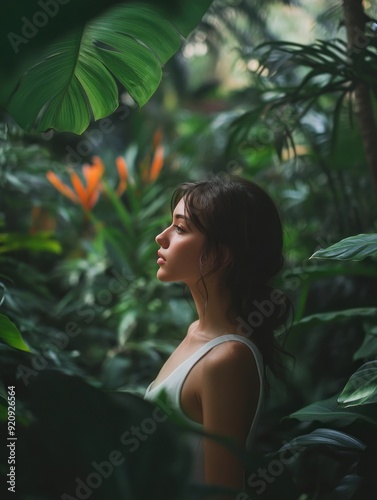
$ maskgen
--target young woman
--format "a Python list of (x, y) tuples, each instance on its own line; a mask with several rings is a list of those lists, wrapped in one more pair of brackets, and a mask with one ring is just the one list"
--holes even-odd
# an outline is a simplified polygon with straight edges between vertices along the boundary
[[(250, 448), (265, 389), (265, 365), (273, 372), (277, 373), (279, 349), (274, 337), (274, 331), (286, 322), (289, 312), (288, 303), (283, 294), (269, 285), (270, 281), (281, 269), (284, 262), (282, 252), (283, 241), (281, 222), (276, 208), (270, 197), (256, 184), (242, 178), (228, 175), (214, 177), (204, 181), (184, 183), (177, 188), (172, 199), (172, 224), (155, 238), (159, 246), (157, 278), (164, 282), (183, 282), (188, 286), (197, 309), (198, 319), (189, 326), (186, 336), (166, 362), (152, 384), (148, 387), (145, 398), (154, 400), (163, 388), (172, 405), (187, 422), (209, 433), (228, 438), (241, 449)], [(196, 434), (191, 441), (194, 457), (192, 481), (242, 490), (245, 472), (243, 462), (228, 448), (217, 441)], [(233, 500), (237, 495), (220, 497)]]

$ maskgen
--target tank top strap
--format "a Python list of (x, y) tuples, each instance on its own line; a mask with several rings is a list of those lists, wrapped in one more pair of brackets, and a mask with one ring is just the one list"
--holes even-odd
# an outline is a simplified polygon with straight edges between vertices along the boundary
[[(262, 356), (256, 344), (247, 337), (242, 336), (237, 334), (228, 334), (215, 339), (219, 341), (214, 345), (217, 345), (227, 341), (237, 341), (242, 343), (248, 346), (253, 353), (256, 362), (258, 373), (262, 382), (264, 371), (264, 365)], [(215, 346), (211, 346), (211, 348), (213, 347)]]
[[(194, 358), (190, 364), (190, 368), (187, 370), (187, 374), (197, 361), (198, 361), (213, 348), (216, 346), (229, 341), (235, 341), (240, 342), (248, 346), (252, 352), (254, 356), (257, 367), (259, 377), (262, 384), (264, 372), (264, 365), (262, 356), (259, 350), (253, 341), (246, 337), (243, 337), (237, 334), (227, 334), (217, 337), (211, 341), (206, 344), (194, 354)], [(187, 361), (191, 361), (191, 357)]]
[(205, 344), (201, 347), (175, 369), (161, 382), (155, 387), (153, 381), (147, 389), (146, 396), (148, 399), (152, 397), (151, 393), (155, 393), (164, 389), (167, 391), (175, 407), (180, 407), (180, 395), (183, 384), (189, 373), (196, 363), (212, 349), (216, 346), (229, 341), (237, 341), (243, 343), (248, 346), (253, 353), (255, 359), (260, 380), (262, 383), (263, 375), (263, 362), (261, 354), (255, 344), (249, 339), (236, 334), (226, 334), (215, 338)]
[(182, 380), (182, 383), (193, 366), (213, 347), (219, 343), (217, 337), (202, 346), (190, 356), (176, 368), (161, 382), (156, 386), (153, 381), (148, 387), (146, 393), (153, 392), (174, 384), (174, 386), (180, 385), (180, 381)]

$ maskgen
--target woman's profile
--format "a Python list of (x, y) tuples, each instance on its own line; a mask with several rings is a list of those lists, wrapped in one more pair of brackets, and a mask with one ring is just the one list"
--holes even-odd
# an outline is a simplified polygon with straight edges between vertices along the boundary
[[(271, 287), (270, 280), (281, 270), (284, 261), (282, 253), (283, 235), (279, 214), (269, 195), (255, 183), (236, 176), (215, 176), (203, 181), (182, 183), (172, 196), (172, 223), (155, 238), (159, 246), (157, 278), (163, 282), (182, 282), (188, 286), (196, 307), (198, 319), (189, 326), (185, 337), (168, 359), (146, 392), (145, 398), (153, 400), (163, 388), (172, 405), (187, 421), (212, 434), (228, 438), (241, 449), (250, 449), (265, 391), (265, 367), (277, 374), (279, 366), (279, 348), (273, 333), (286, 322), (290, 309), (283, 293)], [(192, 481), (242, 490), (245, 478), (244, 464), (229, 448), (214, 440), (195, 435), (192, 439), (194, 458)], [(237, 498), (224, 495), (221, 499)]]

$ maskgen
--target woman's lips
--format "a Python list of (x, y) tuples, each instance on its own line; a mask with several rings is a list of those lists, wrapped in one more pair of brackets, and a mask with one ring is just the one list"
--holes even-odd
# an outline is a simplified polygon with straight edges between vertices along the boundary
[(157, 254), (158, 255), (157, 264), (159, 264), (160, 265), (165, 263), (166, 261), (164, 257), (162, 255), (160, 251), (158, 251)]

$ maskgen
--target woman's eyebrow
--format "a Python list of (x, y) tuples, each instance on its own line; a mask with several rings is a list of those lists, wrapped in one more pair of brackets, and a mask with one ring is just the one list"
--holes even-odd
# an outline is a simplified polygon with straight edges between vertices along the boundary
[(178, 219), (182, 219), (186, 220), (190, 222), (190, 219), (184, 215), (182, 214), (175, 214), (175, 217)]
[(173, 216), (177, 219), (182, 219), (186, 222), (189, 227), (190, 225), (191, 220), (189, 218), (182, 214), (176, 214)]

